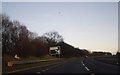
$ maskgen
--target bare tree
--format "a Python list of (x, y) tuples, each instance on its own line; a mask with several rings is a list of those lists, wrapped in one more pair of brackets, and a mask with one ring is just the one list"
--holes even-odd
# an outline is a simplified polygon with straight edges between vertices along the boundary
[(2, 24), (2, 47), (3, 51), (2, 51), (4, 55), (4, 52), (10, 54), (8, 53), (12, 53), (11, 49), (12, 51), (12, 47), (11, 34), (11, 28), (13, 25), (9, 18), (6, 14), (2, 14), (2, 22), (1, 20)]
[(51, 46), (61, 42), (63, 41), (63, 37), (56, 31), (50, 31), (52, 32), (48, 32), (43, 35), (44, 38), (46, 38), (47, 43)]

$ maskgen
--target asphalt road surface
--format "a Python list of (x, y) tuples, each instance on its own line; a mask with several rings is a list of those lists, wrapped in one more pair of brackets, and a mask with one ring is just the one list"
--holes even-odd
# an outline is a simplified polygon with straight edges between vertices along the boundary
[(85, 74), (83, 73), (92, 75), (101, 74), (99, 73), (103, 74), (103, 73), (107, 74), (111, 74), (115, 75), (115, 74), (119, 75), (119, 66), (108, 64), (92, 59), (94, 58), (89, 58), (89, 57), (87, 58), (75, 58), (68, 61), (63, 62), (59, 64), (51, 65), (43, 67), (39, 67), (27, 70), (16, 72), (19, 73), (32, 73), (36, 74), (47, 73), (78, 73)]

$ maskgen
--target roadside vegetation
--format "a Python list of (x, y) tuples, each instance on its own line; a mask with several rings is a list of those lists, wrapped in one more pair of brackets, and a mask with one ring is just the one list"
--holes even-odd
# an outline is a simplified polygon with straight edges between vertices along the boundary
[(41, 67), (48, 66), (61, 63), (65, 61), (64, 59), (58, 60), (60, 59), (55, 59), (57, 60), (48, 60), (39, 62), (29, 63), (19, 64), (15, 64), (11, 67), (8, 67), (4, 65), (8, 65), (3, 63), (4, 64), (2, 69), (2, 73), (6, 73), (19, 70), (30, 68), (37, 67)]

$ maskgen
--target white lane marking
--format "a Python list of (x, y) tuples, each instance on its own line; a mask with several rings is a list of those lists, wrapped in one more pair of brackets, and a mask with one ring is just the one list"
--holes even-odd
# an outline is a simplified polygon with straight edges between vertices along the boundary
[(48, 70), (47, 68), (46, 70)]
[[(44, 72), (48, 70), (48, 69), (44, 70), (41, 71)], [(38, 72), (37, 72), (38, 74), (42, 72)]]
[(118, 62), (115, 64), (120, 64)]
[(90, 71), (86, 66), (85, 68), (89, 71)]
[(45, 70), (42, 70), (42, 72), (45, 72)]
[(85, 66), (83, 62), (82, 61), (82, 65)]
[(87, 71), (89, 71), (91, 70), (87, 67), (85, 65), (83, 62), (84, 61), (81, 62), (83, 66), (84, 66)]
[(95, 75), (93, 73), (90, 75)]
[(42, 72), (37, 72), (38, 74)]

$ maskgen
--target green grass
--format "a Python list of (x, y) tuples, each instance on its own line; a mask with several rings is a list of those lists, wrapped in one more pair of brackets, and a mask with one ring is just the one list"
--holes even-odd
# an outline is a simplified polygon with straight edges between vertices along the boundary
[[(25, 68), (38, 66), (49, 65), (59, 63), (63, 61), (64, 61), (64, 59), (58, 60), (42, 61), (44, 62), (29, 63), (19, 64), (13, 65), (12, 69), (11, 67), (10, 69), (7, 65), (7, 59), (8, 61), (7, 57), (8, 58), (7, 56), (6, 59), (3, 59), (2, 64), (2, 72), (4, 73), (12, 71), (21, 69)], [(23, 61), (26, 60), (24, 61), (29, 60), (43, 60), (48, 59), (52, 59), (56, 58), (48, 55), (41, 57), (35, 57), (23, 58), (20, 60), (18, 61)], [(10, 57), (9, 59), (11, 59)], [(15, 59), (14, 58), (14, 60), (15, 60)]]
[(32, 60), (39, 60), (52, 59), (57, 58), (54, 56), (47, 55), (38, 57), (33, 56), (25, 57), (20, 57), (20, 59), (18, 60), (13, 57), (9, 56), (5, 55), (7, 56), (3, 56), (3, 60), (6, 61), (10, 60), (17, 61)]
[[(21, 59), (18, 61), (30, 60), (43, 60), (48, 59), (52, 59), (57, 58), (49, 55), (44, 55), (46, 56), (37, 57), (31, 56), (23, 58), (19, 58)], [(15, 59), (14, 58), (14, 60), (15, 60)]]
[(13, 67), (12, 68), (8, 68), (6, 65), (2, 70), (3, 70), (3, 73), (12, 71), (21, 69), (31, 67), (40, 66), (53, 64), (60, 63), (60, 61), (56, 60), (50, 60), (52, 61), (47, 61), (36, 63), (31, 63), (21, 64), (13, 65)]

